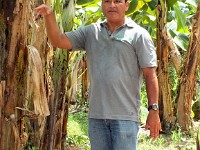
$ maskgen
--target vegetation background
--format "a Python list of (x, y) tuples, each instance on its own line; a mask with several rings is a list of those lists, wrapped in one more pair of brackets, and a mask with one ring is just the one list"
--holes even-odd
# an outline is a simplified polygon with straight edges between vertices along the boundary
[[(0, 0), (0, 149), (39, 149), (44, 150), (61, 149), (65, 149), (69, 146), (77, 145), (81, 149), (89, 149), (87, 131), (87, 117), (88, 105), (87, 101), (89, 81), (87, 71), (87, 58), (84, 52), (70, 52), (52, 47), (46, 36), (44, 18), (42, 17), (34, 21), (34, 8), (43, 3), (53, 7), (59, 27), (64, 32), (70, 31), (104, 19), (101, 10), (101, 0), (22, 0), (16, 0), (8, 1)], [(199, 16), (200, 4), (198, 0), (131, 0), (129, 9), (126, 15), (131, 18), (137, 23), (147, 29), (151, 35), (155, 43), (158, 57), (158, 76), (160, 92), (159, 97), (160, 115), (162, 123), (163, 132), (158, 140), (153, 141), (146, 136), (149, 132), (141, 130), (142, 133), (139, 139), (141, 145), (140, 149), (174, 149), (196, 149), (197, 130), (200, 108), (200, 78), (199, 69), (200, 43), (199, 45), (200, 21)], [(141, 125), (143, 125), (147, 112), (147, 104), (145, 90), (144, 86), (142, 90)]]

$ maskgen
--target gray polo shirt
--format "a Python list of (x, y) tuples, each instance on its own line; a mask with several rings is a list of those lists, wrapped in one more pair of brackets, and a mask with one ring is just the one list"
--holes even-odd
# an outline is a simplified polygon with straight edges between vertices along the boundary
[(143, 28), (139, 26), (130, 19), (126, 19), (126, 23), (111, 34), (106, 26), (106, 22), (92, 24), (88, 26), (82, 28), (74, 32), (65, 32), (73, 46), (73, 50), (86, 50), (90, 79), (89, 102), (89, 118), (104, 119), (131, 120), (139, 122), (139, 110), (141, 102), (140, 97), (140, 93), (142, 81), (142, 75), (141, 68), (152, 67), (157, 66), (157, 61), (155, 49), (154, 45), (150, 36), (148, 32)]

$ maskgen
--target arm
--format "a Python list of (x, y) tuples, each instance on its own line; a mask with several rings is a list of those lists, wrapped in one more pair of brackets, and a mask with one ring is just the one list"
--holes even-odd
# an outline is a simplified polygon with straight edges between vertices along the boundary
[[(159, 93), (158, 86), (158, 82), (156, 72), (156, 68), (154, 67), (150, 68), (144, 68), (142, 69), (146, 84), (146, 88), (148, 100), (148, 105), (151, 105), (155, 103), (158, 104), (158, 91)], [(151, 110), (150, 109), (146, 122), (145, 129), (150, 129), (150, 136), (155, 139), (159, 136), (159, 132), (161, 129), (161, 125), (159, 115), (159, 111)]]
[(43, 15), (45, 17), (45, 21), (46, 25), (47, 35), (52, 45), (56, 47), (65, 49), (69, 50), (72, 49), (72, 46), (66, 34), (62, 33), (61, 32), (56, 22), (55, 13), (54, 15), (53, 9), (48, 6), (43, 4), (36, 8), (35, 7), (36, 12), (35, 14), (35, 18), (38, 18), (39, 15)]

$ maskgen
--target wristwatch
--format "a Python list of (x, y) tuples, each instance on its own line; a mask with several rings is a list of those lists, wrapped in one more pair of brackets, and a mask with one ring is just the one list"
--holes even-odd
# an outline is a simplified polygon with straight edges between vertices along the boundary
[(153, 104), (148, 107), (148, 111), (152, 109), (153, 110), (158, 110), (158, 105), (157, 104)]

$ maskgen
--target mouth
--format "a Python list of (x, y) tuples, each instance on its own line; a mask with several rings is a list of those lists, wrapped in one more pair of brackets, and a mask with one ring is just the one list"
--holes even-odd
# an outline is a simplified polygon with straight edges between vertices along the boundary
[(109, 13), (116, 13), (118, 11), (111, 10), (109, 11), (107, 12)]
[(109, 12), (118, 12), (114, 9), (110, 9), (110, 10), (107, 11)]

